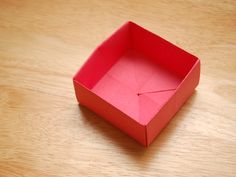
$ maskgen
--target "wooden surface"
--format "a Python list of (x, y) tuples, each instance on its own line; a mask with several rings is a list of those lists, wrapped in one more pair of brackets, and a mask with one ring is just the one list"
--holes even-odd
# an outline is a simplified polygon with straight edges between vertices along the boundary
[[(27, 177), (41, 176), (45, 177), (96, 176), (229, 176), (236, 176), (236, 1), (194, 1), (157, 1), (153, 0), (137, 1), (118, 0), (112, 1), (32, 1), (18, 1), (0, 0), (0, 177), (22, 176)], [(131, 20), (139, 24), (199, 57), (202, 63), (201, 78), (200, 84), (195, 93), (177, 114), (173, 120), (168, 126), (148, 149), (142, 147), (130, 138), (101, 119), (96, 115), (85, 108), (77, 105), (72, 84), (72, 77), (96, 46), (127, 20)]]

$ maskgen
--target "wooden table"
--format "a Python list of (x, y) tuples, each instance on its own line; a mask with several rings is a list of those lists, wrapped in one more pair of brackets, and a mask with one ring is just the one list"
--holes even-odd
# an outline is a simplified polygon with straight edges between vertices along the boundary
[[(140, 1), (136, 0), (92, 1), (85, 0), (75, 1), (4, 1), (0, 1), (0, 177), (7, 177), (17, 176), (32, 177), (41, 176), (45, 177), (96, 176), (229, 176), (236, 176), (236, 1), (160, 1), (150, 0)], [(199, 57), (202, 63), (201, 78), (200, 84), (195, 93), (177, 114), (168, 126), (148, 149), (143, 148), (133, 140), (112, 126), (84, 107), (78, 106), (74, 93), (72, 82), (72, 77), (96, 46), (127, 20), (131, 20), (158, 34), (175, 44)]]

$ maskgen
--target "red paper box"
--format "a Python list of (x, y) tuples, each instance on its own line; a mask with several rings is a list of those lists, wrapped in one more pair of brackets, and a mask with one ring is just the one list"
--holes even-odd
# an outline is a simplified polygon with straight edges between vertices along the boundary
[(145, 146), (148, 146), (167, 124), (192, 93), (199, 82), (200, 72), (200, 63), (199, 59), (156, 35), (132, 22), (127, 22), (110, 37), (101, 44), (92, 54), (87, 61), (73, 78), (74, 87), (77, 99), (81, 104), (87, 107), (126, 133)]

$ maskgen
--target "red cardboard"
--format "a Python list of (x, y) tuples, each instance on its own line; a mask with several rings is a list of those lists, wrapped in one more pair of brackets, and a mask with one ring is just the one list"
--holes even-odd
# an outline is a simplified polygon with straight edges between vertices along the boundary
[(200, 63), (199, 59), (158, 36), (152, 33), (132, 22), (127, 22), (110, 37), (101, 44), (92, 54), (87, 61), (73, 78), (74, 85), (76, 96), (78, 101), (126, 133), (145, 146), (148, 146), (167, 124), (192, 93), (199, 82), (200, 72)]

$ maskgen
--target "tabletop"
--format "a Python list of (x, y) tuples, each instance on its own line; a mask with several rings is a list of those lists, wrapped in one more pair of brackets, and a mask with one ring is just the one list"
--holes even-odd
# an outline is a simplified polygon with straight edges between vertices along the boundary
[[(224, 176), (236, 176), (236, 1), (190, 0), (185, 1), (125, 0), (102, 1), (94, 0), (27, 1), (1, 0), (0, 5), (0, 177), (7, 177), (17, 176), (32, 177), (40, 176), (47, 177), (101, 176)], [(133, 21), (197, 56), (201, 59), (201, 77), (199, 85), (194, 93), (169, 124), (148, 148), (144, 148), (135, 141), (86, 108), (78, 105), (75, 96), (72, 81), (73, 76), (86, 60), (94, 49), (98, 45), (118, 28), (128, 20)]]

